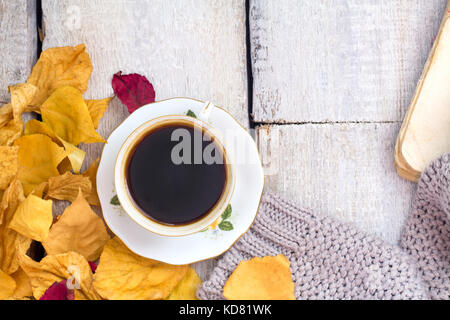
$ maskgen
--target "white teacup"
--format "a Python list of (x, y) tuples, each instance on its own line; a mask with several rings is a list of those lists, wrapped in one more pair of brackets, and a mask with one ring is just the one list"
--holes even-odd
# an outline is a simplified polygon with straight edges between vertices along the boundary
[[(230, 155), (219, 132), (207, 123), (208, 118), (211, 111), (215, 106), (208, 102), (203, 105), (201, 111), (196, 118), (184, 115), (168, 115), (159, 117), (146, 122), (134, 130), (127, 138), (121, 147), (116, 159), (114, 177), (117, 195), (121, 205), (125, 212), (138, 224), (149, 231), (164, 236), (183, 236), (201, 231), (211, 225), (219, 218), (230, 202), (235, 186), (235, 172)], [(126, 179), (127, 163), (130, 154), (138, 142), (155, 128), (171, 123), (176, 124), (185, 124), (193, 126), (207, 133), (221, 149), (223, 155), (226, 175), (224, 188), (219, 199), (211, 209), (199, 219), (187, 224), (175, 225), (165, 224), (150, 218), (151, 213), (145, 213), (135, 202), (129, 190)]]

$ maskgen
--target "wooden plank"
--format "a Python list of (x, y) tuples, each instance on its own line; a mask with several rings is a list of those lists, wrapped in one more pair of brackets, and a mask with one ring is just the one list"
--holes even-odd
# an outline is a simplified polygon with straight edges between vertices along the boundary
[(316, 124), (263, 126), (258, 128), (257, 133), (261, 156), (266, 168), (266, 187), (318, 214), (333, 216), (339, 220), (352, 223), (360, 229), (379, 236), (386, 241), (394, 244), (398, 242), (403, 223), (408, 213), (414, 188), (414, 184), (400, 178), (396, 173), (393, 164), (395, 137), (399, 128), (398, 123), (382, 123), (380, 124)]
[(35, 0), (20, 0), (14, 1), (4, 0), (0, 0), (0, 76), (0, 105), (10, 101), (10, 97), (7, 86), (26, 81), (36, 60), (37, 52), (37, 37), (36, 14), (36, 7)]
[(438, 28), (447, 0), (408, 1), (348, 0), (323, 0), (307, 1), (285, 0), (250, 0), (251, 53), (254, 84), (253, 82), (254, 119), (258, 122), (271, 123), (328, 122), (343, 121), (401, 121), (411, 99)]
[[(177, 0), (179, 1), (147, 0), (94, 1), (82, 0), (75, 2), (67, 0), (59, 1), (42, 0), (42, 4), (45, 30), (44, 48), (85, 43), (92, 59), (94, 70), (85, 98), (102, 98), (112, 95), (111, 82), (112, 75), (120, 70), (126, 73), (135, 72), (145, 74), (155, 87), (157, 100), (179, 96), (187, 96), (211, 101), (226, 108), (245, 125), (248, 126), (245, 20), (245, 1)], [(103, 137), (107, 137), (116, 126), (129, 114), (118, 100), (114, 99), (100, 124), (99, 131)], [(87, 153), (87, 164), (100, 155), (103, 144), (83, 146)], [(200, 275), (204, 277), (213, 264), (211, 261), (196, 265)]]

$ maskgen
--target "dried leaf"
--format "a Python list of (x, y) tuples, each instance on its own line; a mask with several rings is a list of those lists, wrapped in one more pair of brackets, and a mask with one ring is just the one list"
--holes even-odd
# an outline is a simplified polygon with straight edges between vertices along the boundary
[(66, 284), (67, 282), (68, 281), (64, 280), (59, 282), (54, 282), (45, 292), (41, 297), (39, 300), (74, 300), (73, 290), (68, 289)]
[(105, 142), (105, 140), (96, 132), (86, 104), (79, 90), (69, 86), (65, 86), (55, 90), (47, 100), (41, 105), (41, 111), (43, 122), (47, 124), (58, 137), (73, 145), (77, 145), (83, 142), (86, 143)]
[(94, 286), (97, 291), (103, 298), (112, 300), (121, 299), (141, 299), (146, 300), (167, 298), (172, 291), (186, 274), (188, 270), (189, 266), (178, 266), (166, 264), (161, 262), (141, 257), (132, 252), (116, 237), (107, 242), (105, 246), (95, 275)]
[[(75, 290), (73, 293), (74, 296), (74, 300), (89, 300), (89, 298), (80, 291), (79, 290)], [(101, 298), (99, 295), (95, 300), (100, 300)]]
[(72, 172), (72, 166), (68, 157), (65, 157), (58, 166), (57, 168), (59, 173), (62, 174), (66, 173), (67, 172)]
[(146, 77), (135, 73), (126, 75), (122, 75), (121, 70), (118, 73), (114, 75), (112, 81), (112, 85), (114, 92), (121, 101), (121, 102), (127, 106), (129, 112), (131, 113), (140, 107), (147, 104), (151, 103), (155, 101), (155, 92), (152, 84), (148, 81)]
[(23, 189), (21, 183), (15, 178), (9, 185), (7, 189), (4, 192), (0, 204), (0, 225), (4, 224), (5, 219), (8, 224), (11, 219), (20, 202), (26, 199), (23, 194)]
[(60, 146), (64, 147), (68, 155), (67, 156), (70, 162), (70, 166), (74, 171), (75, 173), (79, 173), (86, 154), (85, 151), (82, 150), (67, 142), (61, 138), (57, 136), (47, 124), (38, 120), (32, 119), (27, 122), (25, 126), (24, 135), (37, 134), (42, 134), (46, 135), (52, 139), (52, 141), (56, 143)]
[(45, 135), (52, 139), (52, 141), (62, 146), (62, 144), (60, 144), (60, 141), (48, 125), (40, 121), (35, 119), (30, 119), (25, 125), (24, 131), (24, 135), (41, 134)]
[(0, 241), (2, 241), (1, 247), (2, 251), (0, 259), (1, 265), (1, 269), (8, 274), (12, 274), (17, 271), (19, 267), (18, 262), (18, 257), (29, 248), (31, 241), (32, 240), (22, 235), (14, 230), (8, 228), (6, 224), (5, 226), (0, 226)]
[(40, 184), (32, 190), (31, 194), (32, 194), (40, 198), (43, 198), (44, 196), (44, 194), (46, 194), (48, 190), (48, 182), (43, 182)]
[(51, 177), (48, 181), (48, 190), (46, 196), (54, 199), (63, 200), (67, 200), (73, 202), (78, 196), (80, 189), (83, 195), (89, 195), (91, 192), (91, 182), (89, 178), (82, 175), (78, 175), (67, 172), (66, 173), (55, 177)]
[(0, 190), (3, 190), (7, 188), (9, 184), (13, 179), (16, 175), (18, 170), (18, 154), (19, 148), (14, 146), (0, 146)]
[(34, 297), (39, 300), (49, 287), (55, 282), (67, 280), (74, 289), (75, 297), (81, 297), (93, 300), (101, 299), (94, 289), (92, 283), (93, 275), (86, 259), (80, 254), (73, 252), (55, 255), (48, 255), (39, 262), (34, 261), (29, 257), (25, 255), (20, 255), (20, 265), (31, 281), (31, 285)]
[(82, 255), (88, 260), (92, 261), (98, 259), (106, 242), (110, 239), (105, 226), (103, 220), (93, 212), (80, 191), (78, 196), (74, 202), (66, 209), (57, 222), (53, 225), (47, 238), (43, 243), (44, 248), (48, 254), (57, 254), (72, 251), (76, 252)]
[(46, 182), (51, 177), (60, 175), (57, 169), (58, 164), (67, 156), (66, 151), (55, 143), (47, 136), (40, 134), (33, 134), (24, 136), (15, 141), (14, 145), (19, 147), (19, 164), (18, 179), (22, 182), (25, 193), (27, 195), (34, 189), (39, 186), (42, 182)]
[(223, 294), (226, 299), (233, 300), (295, 300), (294, 291), (294, 285), (291, 274), (289, 264), (289, 260), (282, 254), (275, 256), (267, 256), (262, 258), (256, 257), (246, 261), (241, 261), (230, 276), (225, 285), (223, 290)]
[(91, 118), (95, 128), (97, 129), (101, 118), (102, 118), (107, 108), (109, 103), (113, 98), (114, 97), (109, 97), (111, 98), (107, 98), (99, 100), (87, 100), (85, 101)]
[(202, 282), (200, 278), (192, 267), (189, 268), (185, 276), (178, 284), (173, 291), (169, 294), (168, 300), (198, 300), (196, 293), (198, 285)]
[(16, 283), (15, 283), (14, 279), (0, 269), (0, 300), (8, 299), (8, 298), (12, 297), (16, 287)]
[(26, 82), (39, 88), (30, 104), (34, 106), (41, 106), (44, 101), (52, 94), (54, 90), (63, 86), (71, 86), (83, 93), (88, 89), (88, 82), (93, 68), (88, 53), (85, 51), (86, 47), (83, 43), (74, 47), (60, 47), (47, 49), (41, 52), (39, 59), (33, 68), (30, 76)]
[(2, 127), (12, 119), (13, 119), (13, 115), (11, 102), (7, 104), (5, 104), (0, 107), (0, 128)]
[(21, 183), (16, 179), (14, 179), (4, 193), (0, 205), (0, 215), (1, 219), (0, 228), (0, 269), (1, 269), (8, 274), (12, 274), (18, 270), (18, 256), (29, 248), (31, 241), (32, 240), (9, 228), (9, 225), (20, 203), (25, 200)]
[(30, 280), (26, 273), (20, 268), (10, 276), (15, 280), (16, 284), (16, 288), (12, 296), (13, 296), (14, 299), (21, 299), (23, 298), (32, 296), (32, 292)]
[(23, 129), (23, 123), (21, 119), (17, 121), (13, 119), (8, 122), (4, 126), (0, 128), (0, 146), (10, 146), (22, 135)]
[(90, 267), (91, 267), (91, 271), (94, 273), (95, 273), (98, 266), (96, 263), (90, 261), (88, 262)]
[(52, 200), (44, 200), (32, 194), (31, 194), (21, 203), (20, 203), (9, 225), (10, 228), (30, 239), (42, 242), (46, 239), (53, 221), (52, 208)]
[(31, 84), (27, 83), (22, 83), (14, 86), (10, 86), (9, 88), (11, 96), (11, 103), (12, 107), (13, 117), (16, 121), (21, 121), (21, 114), (26, 111), (30, 111), (28, 107), (32, 101), (37, 91), (37, 87)]
[(90, 166), (82, 175), (89, 178), (92, 186), (90, 194), (87, 195), (86, 198), (89, 204), (97, 206), (100, 206), (100, 201), (98, 197), (96, 179), (100, 158), (98, 158), (92, 162)]

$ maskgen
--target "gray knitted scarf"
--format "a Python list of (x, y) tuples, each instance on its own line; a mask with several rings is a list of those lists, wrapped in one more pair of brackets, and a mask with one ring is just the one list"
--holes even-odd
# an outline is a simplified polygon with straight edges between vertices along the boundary
[(363, 233), (350, 226), (339, 223), (329, 217), (320, 217), (278, 197), (270, 192), (264, 194), (257, 217), (251, 228), (219, 261), (210, 278), (199, 287), (197, 294), (200, 299), (224, 299), (222, 291), (227, 279), (241, 261), (257, 256), (275, 255), (281, 253), (289, 259), (297, 299), (450, 299), (450, 153), (436, 160), (425, 170), (420, 179), (410, 215), (404, 228), (399, 246), (392, 246), (374, 237)]

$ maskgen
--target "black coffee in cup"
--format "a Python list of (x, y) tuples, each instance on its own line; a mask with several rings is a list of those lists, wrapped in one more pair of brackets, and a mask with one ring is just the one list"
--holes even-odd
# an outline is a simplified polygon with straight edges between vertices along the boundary
[(180, 225), (192, 223), (200, 219), (209, 213), (219, 201), (224, 192), (228, 173), (223, 147), (202, 127), (184, 122), (172, 122), (153, 128), (135, 143), (128, 154), (125, 177), (129, 193), (136, 207), (149, 218), (159, 223), (170, 225)]

